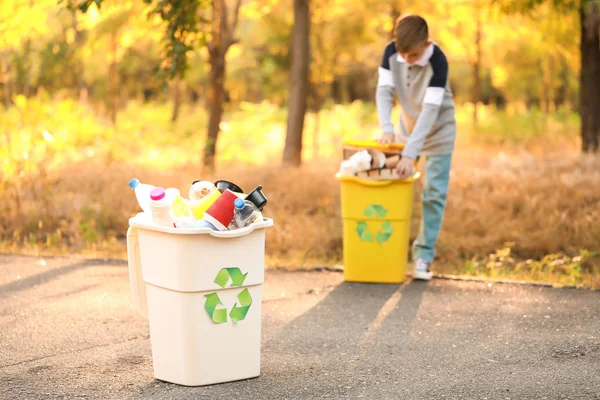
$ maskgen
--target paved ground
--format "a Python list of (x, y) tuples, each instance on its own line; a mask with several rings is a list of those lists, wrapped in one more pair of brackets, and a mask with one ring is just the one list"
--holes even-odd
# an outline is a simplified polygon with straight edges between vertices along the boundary
[(568, 289), (553, 289), (527, 286), (436, 280), (426, 284), (414, 282), (404, 285), (343, 284), (340, 272), (268, 272), (263, 303), (263, 344), (261, 377), (255, 379), (207, 387), (187, 388), (154, 380), (147, 323), (131, 309), (127, 271), (124, 264), (67, 259), (49, 259), (45, 265), (39, 259), (0, 255), (0, 399), (317, 399), (321, 398), (342, 399), (600, 399), (600, 293)]

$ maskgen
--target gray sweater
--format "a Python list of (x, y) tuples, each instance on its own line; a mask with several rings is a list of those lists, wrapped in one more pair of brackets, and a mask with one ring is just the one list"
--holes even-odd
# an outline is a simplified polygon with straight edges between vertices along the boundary
[(452, 93), (448, 81), (448, 64), (445, 55), (434, 43), (429, 46), (419, 60), (410, 65), (397, 53), (393, 41), (386, 47), (379, 71), (379, 77), (376, 93), (376, 101), (379, 120), (384, 133), (394, 133), (394, 126), (391, 120), (391, 115), (395, 91), (401, 104), (399, 141), (406, 144), (403, 155), (414, 160), (419, 155), (429, 156), (450, 154), (454, 149), (456, 131), (455, 110)]

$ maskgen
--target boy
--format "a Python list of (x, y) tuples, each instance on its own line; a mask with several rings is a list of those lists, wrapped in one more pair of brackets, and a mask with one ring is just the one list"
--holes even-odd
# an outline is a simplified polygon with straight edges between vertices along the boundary
[(430, 280), (432, 276), (428, 268), (435, 256), (435, 246), (440, 230), (444, 212), (449, 179), (449, 173), (456, 132), (455, 112), (453, 98), (448, 82), (448, 64), (444, 53), (429, 39), (427, 22), (421, 17), (416, 15), (405, 15), (398, 19), (395, 26), (395, 39), (385, 49), (379, 73), (376, 95), (377, 110), (383, 134), (377, 141), (383, 145), (392, 143), (395, 139), (394, 128), (391, 118), (395, 90), (401, 105), (399, 141), (406, 143), (401, 160), (397, 167), (401, 179), (413, 175), (413, 163), (420, 156), (426, 156), (426, 180), (423, 191), (422, 206), (422, 219), (419, 233), (413, 245), (414, 279)]

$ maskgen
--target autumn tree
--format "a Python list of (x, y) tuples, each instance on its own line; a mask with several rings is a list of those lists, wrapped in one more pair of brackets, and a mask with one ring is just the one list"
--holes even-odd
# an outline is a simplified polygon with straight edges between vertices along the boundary
[(600, 2), (596, 0), (529, 0), (525, 1), (515, 0), (498, 0), (505, 10), (510, 13), (528, 13), (544, 4), (550, 4), (558, 10), (562, 12), (578, 11), (580, 27), (580, 53), (581, 57), (580, 66), (580, 92), (579, 111), (581, 123), (582, 152), (596, 152), (600, 151), (600, 100)]
[[(53, 0), (43, 0), (30, 4), (21, 1), (13, 0), (4, 0), (0, 2), (0, 84), (2, 84), (4, 106), (8, 107), (11, 103), (12, 94), (16, 94), (15, 73), (14, 67), (11, 62), (10, 53), (18, 49), (23, 46), (30, 48), (42, 35), (46, 33), (52, 28), (46, 24), (47, 14), (54, 3)], [(26, 88), (33, 78), (31, 75), (33, 68), (26, 68)]]
[(236, 0), (235, 5), (231, 8), (228, 7), (225, 0), (214, 0), (212, 3), (212, 27), (210, 40), (207, 41), (211, 70), (210, 81), (211, 79), (209, 113), (209, 120), (207, 138), (205, 145), (203, 161), (204, 168), (208, 170), (213, 170), (215, 166), (215, 158), (217, 142), (219, 133), (223, 110), (223, 105), (225, 90), (224, 90), (226, 71), (226, 55), (230, 47), (239, 40), (234, 36), (238, 24), (241, 0)]
[[(196, 40), (207, 45), (209, 56), (209, 62), (211, 69), (210, 78), (211, 82), (209, 108), (209, 120), (204, 151), (203, 164), (204, 168), (208, 170), (214, 169), (216, 148), (223, 111), (224, 90), (226, 71), (226, 55), (229, 48), (238, 41), (234, 36), (238, 21), (242, 0), (235, 0), (235, 4), (231, 5), (224, 0), (215, 0), (209, 3), (208, 0), (194, 1), (166, 0), (144, 0), (144, 2), (151, 5), (151, 14), (159, 15), (165, 23), (164, 42), (165, 56), (161, 71), (165, 76), (174, 80), (174, 108), (171, 119), (175, 120), (178, 114), (180, 98), (179, 92), (181, 81), (184, 76), (187, 65), (187, 52), (193, 50)], [(94, 4), (100, 7), (105, 0), (84, 0), (76, 4), (71, 1), (70, 8), (76, 7), (85, 13)], [(205, 27), (209, 22), (211, 27), (209, 35), (200, 30)], [(212, 11), (209, 19), (202, 11), (208, 8)]]
[(310, 50), (310, 21), (309, 0), (294, 0), (294, 23), (292, 31), (290, 84), (286, 139), (283, 157), (283, 161), (285, 165), (300, 166), (302, 159), (302, 139), (305, 115), (307, 107), (309, 76)]

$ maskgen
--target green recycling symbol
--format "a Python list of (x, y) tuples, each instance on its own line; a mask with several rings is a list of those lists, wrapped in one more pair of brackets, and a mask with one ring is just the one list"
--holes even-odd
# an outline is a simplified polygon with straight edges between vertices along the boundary
[[(375, 240), (380, 245), (388, 240), (393, 232), (392, 222), (386, 220), (381, 226), (380, 230), (375, 235)], [(388, 212), (382, 205), (369, 205), (364, 209), (363, 215), (369, 218), (385, 218)], [(373, 242), (373, 234), (370, 230), (367, 221), (358, 221), (357, 223), (356, 230), (361, 240), (367, 242)]]
[[(214, 323), (219, 324), (227, 322), (227, 308), (224, 308), (220, 298), (216, 292), (205, 294), (206, 299), (204, 307), (210, 317)], [(238, 267), (232, 267), (230, 268), (223, 268), (218, 272), (214, 282), (222, 288), (226, 288), (231, 280), (229, 287), (241, 287), (248, 273), (243, 274)], [(246, 288), (237, 295), (237, 301), (229, 313), (229, 316), (234, 323), (244, 320), (252, 303), (252, 299), (248, 289)]]

